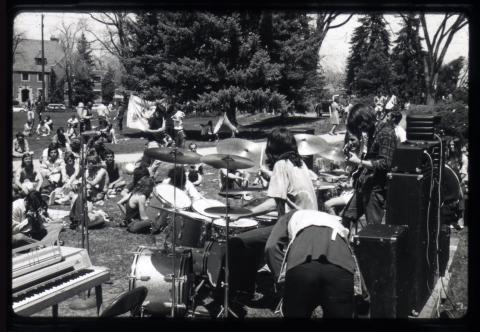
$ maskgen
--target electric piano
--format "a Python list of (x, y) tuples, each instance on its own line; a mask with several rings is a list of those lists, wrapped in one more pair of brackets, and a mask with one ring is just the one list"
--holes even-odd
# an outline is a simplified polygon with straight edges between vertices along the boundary
[(86, 249), (58, 246), (38, 247), (38, 243), (25, 246), (12, 250), (12, 306), (14, 313), (24, 316), (28, 316), (51, 306), (54, 318), (58, 316), (58, 303), (90, 289), (95, 287), (96, 302), (98, 315), (102, 301), (102, 284), (110, 279), (109, 268), (92, 265)]

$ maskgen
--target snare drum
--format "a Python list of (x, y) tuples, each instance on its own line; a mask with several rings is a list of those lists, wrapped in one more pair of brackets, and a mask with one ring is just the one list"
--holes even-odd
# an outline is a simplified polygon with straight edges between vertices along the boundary
[(278, 213), (277, 211), (273, 211), (263, 215), (255, 216), (254, 219), (258, 221), (260, 225), (269, 226), (275, 224), (278, 219)]
[[(256, 220), (247, 218), (241, 218), (229, 223), (229, 234), (230, 236), (248, 231), (254, 229), (258, 227), (258, 223)], [(224, 218), (220, 218), (213, 221), (213, 228), (215, 231), (215, 233), (221, 237), (226, 237), (226, 221)]]
[(213, 218), (218, 218), (218, 215), (214, 214), (210, 214), (205, 212), (206, 209), (212, 207), (216, 207), (220, 206), (224, 207), (226, 205), (220, 201), (212, 199), (197, 199), (199, 200), (195, 200), (192, 204), (192, 210), (204, 216), (210, 217)]
[(176, 188), (172, 185), (168, 184), (158, 184), (154, 189), (153, 196), (157, 197), (160, 202), (163, 203), (163, 207), (170, 208), (176, 207), (176, 209), (183, 210), (188, 209), (192, 204), (191, 200), (185, 191)]
[[(170, 313), (172, 300), (171, 296), (172, 284), (171, 278), (172, 272), (172, 262), (173, 254), (160, 251), (159, 249), (139, 246), (134, 257), (129, 278), (129, 291), (140, 286), (145, 286), (148, 290), (147, 296), (143, 304), (145, 313), (156, 315), (167, 315)], [(178, 308), (183, 308), (188, 309), (191, 305), (191, 298), (193, 287), (193, 272), (192, 255), (191, 250), (180, 249), (176, 253), (176, 274), (177, 278), (175, 291)]]

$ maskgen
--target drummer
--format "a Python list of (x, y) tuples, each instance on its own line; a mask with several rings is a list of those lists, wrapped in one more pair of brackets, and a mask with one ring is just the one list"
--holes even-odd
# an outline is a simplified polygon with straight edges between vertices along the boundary
[[(270, 174), (270, 180), (267, 193), (268, 198), (262, 203), (251, 208), (252, 213), (241, 217), (261, 215), (277, 210), (279, 218), (292, 209), (300, 210), (305, 209), (318, 210), (316, 194), (306, 165), (299, 154), (297, 144), (293, 134), (287, 128), (277, 128), (270, 133), (267, 142), (266, 151), (268, 170)], [(242, 302), (252, 300), (255, 295), (255, 280), (257, 270), (264, 265), (264, 254), (266, 242), (270, 235), (273, 225), (245, 232), (233, 237), (230, 241), (230, 261), (234, 262), (230, 267), (230, 288), (233, 301)]]

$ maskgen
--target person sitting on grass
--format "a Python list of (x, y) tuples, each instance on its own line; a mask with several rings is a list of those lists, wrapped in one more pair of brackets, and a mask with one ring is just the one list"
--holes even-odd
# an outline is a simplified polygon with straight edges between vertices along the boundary
[(62, 170), (62, 175), (64, 178), (64, 182), (63, 186), (58, 194), (56, 194), (56, 203), (63, 205), (69, 203), (72, 198), (73, 194), (78, 191), (80, 184), (81, 186), (80, 171), (80, 166), (75, 157), (73, 153), (67, 152), (65, 155), (64, 162)]
[(69, 138), (65, 135), (64, 129), (63, 127), (59, 127), (56, 131), (56, 133), (52, 138), (52, 142), (57, 144), (57, 146), (63, 150), (70, 150), (70, 142)]
[(32, 136), (33, 132), (33, 121), (29, 120), (24, 124), (23, 134), (28, 137)]
[[(224, 193), (227, 189), (230, 190), (238, 189), (248, 187), (249, 179), (249, 173), (243, 170), (238, 170), (232, 169), (228, 170), (228, 179), (227, 176), (227, 168), (221, 168), (219, 173), (220, 175), (220, 191)], [(243, 195), (243, 199), (247, 201), (251, 200), (252, 196), (248, 193)]]
[(122, 198), (117, 204), (121, 204), (125, 202), (129, 195), (135, 187), (138, 182), (141, 178), (145, 176), (150, 177), (150, 172), (146, 163), (142, 162), (140, 162), (138, 166), (133, 170), (132, 181), (122, 190), (121, 194)]
[(120, 168), (116, 162), (115, 164), (115, 153), (111, 150), (107, 150), (105, 154), (105, 164), (109, 179), (108, 194), (114, 196), (117, 191), (121, 191), (126, 185), (126, 181), (123, 179)]
[(113, 125), (105, 119), (99, 119), (99, 125), (98, 129), (100, 132), (100, 136), (99, 140), (100, 140), (105, 143), (107, 143), (118, 144), (117, 139), (115, 134), (115, 130), (113, 129)]
[(47, 204), (43, 199), (39, 191), (35, 190), (29, 193), (28, 193), (26, 197), (15, 200), (12, 204), (12, 248), (16, 248), (25, 245), (37, 242), (45, 237), (48, 233), (47, 227), (44, 225), (50, 221), (47, 210)]
[(147, 176), (143, 176), (137, 183), (130, 194), (125, 201), (117, 203), (120, 209), (124, 214), (125, 216), (122, 222), (119, 226), (124, 227), (128, 227), (127, 230), (132, 233), (150, 233), (152, 222), (146, 214), (146, 205), (148, 197), (151, 195), (154, 187), (154, 183), (153, 179)]
[(100, 205), (103, 205), (103, 201), (108, 190), (109, 180), (107, 171), (101, 165), (99, 156), (88, 156), (86, 160), (86, 178), (87, 200)]
[[(204, 164), (200, 163), (198, 164), (190, 165), (190, 167), (188, 171), (188, 180), (194, 184), (195, 186), (199, 186), (202, 183), (203, 179), (203, 165)], [(197, 151), (197, 145), (194, 143), (190, 143), (189, 148), (190, 151), (196, 153)]]
[(22, 158), (25, 153), (29, 153), (30, 151), (28, 142), (25, 138), (25, 134), (21, 132), (17, 132), (16, 137), (13, 141), (12, 144), (12, 153), (13, 157), (20, 158)]
[(13, 180), (13, 187), (14, 197), (20, 196), (21, 197), (26, 196), (30, 192), (34, 190), (40, 191), (43, 183), (43, 178), (40, 172), (34, 169), (33, 158), (31, 154), (28, 153), (23, 155), (21, 164), (20, 168), (16, 170)]
[(62, 150), (62, 149), (59, 148), (58, 143), (52, 142), (51, 142), (48, 147), (43, 150), (39, 161), (42, 165), (46, 159), (47, 160), (49, 156), (49, 150), (57, 149), (59, 159), (63, 159), (64, 158), (64, 154)]
[(79, 125), (79, 122), (76, 116), (74, 115), (72, 115), (67, 121), (67, 132), (66, 134), (69, 139), (77, 138), (78, 134), (77, 130)]
[(207, 124), (200, 124), (201, 128), (201, 137), (209, 141), (211, 141), (215, 139), (213, 124), (211, 120), (209, 120)]
[[(48, 157), (41, 165), (41, 173), (44, 179), (48, 180), (49, 184), (46, 190), (51, 193), (56, 188), (62, 185), (62, 168), (64, 163), (63, 159), (59, 158), (59, 154), (58, 150), (52, 146), (48, 148)], [(53, 203), (49, 200), (49, 204)], [(55, 200), (52, 197), (51, 200)]]

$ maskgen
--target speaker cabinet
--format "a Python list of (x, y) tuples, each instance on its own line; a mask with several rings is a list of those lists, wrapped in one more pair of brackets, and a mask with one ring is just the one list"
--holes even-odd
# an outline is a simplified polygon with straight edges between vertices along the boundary
[(354, 248), (358, 263), (366, 284), (371, 296), (371, 318), (406, 318), (409, 314), (408, 290), (409, 284), (408, 272), (407, 265), (410, 263), (405, 259), (407, 227), (403, 226), (399, 226), (376, 224), (370, 224), (354, 236)]
[(437, 212), (437, 185), (433, 187), (432, 195), (430, 200), (431, 178), (431, 173), (417, 175), (398, 173), (389, 173), (388, 178), (386, 225), (407, 225), (408, 233), (406, 238), (407, 248), (404, 258), (408, 263), (406, 267), (410, 281), (408, 291), (410, 312), (414, 311), (420, 312), (434, 288), (436, 265), (436, 256)]

